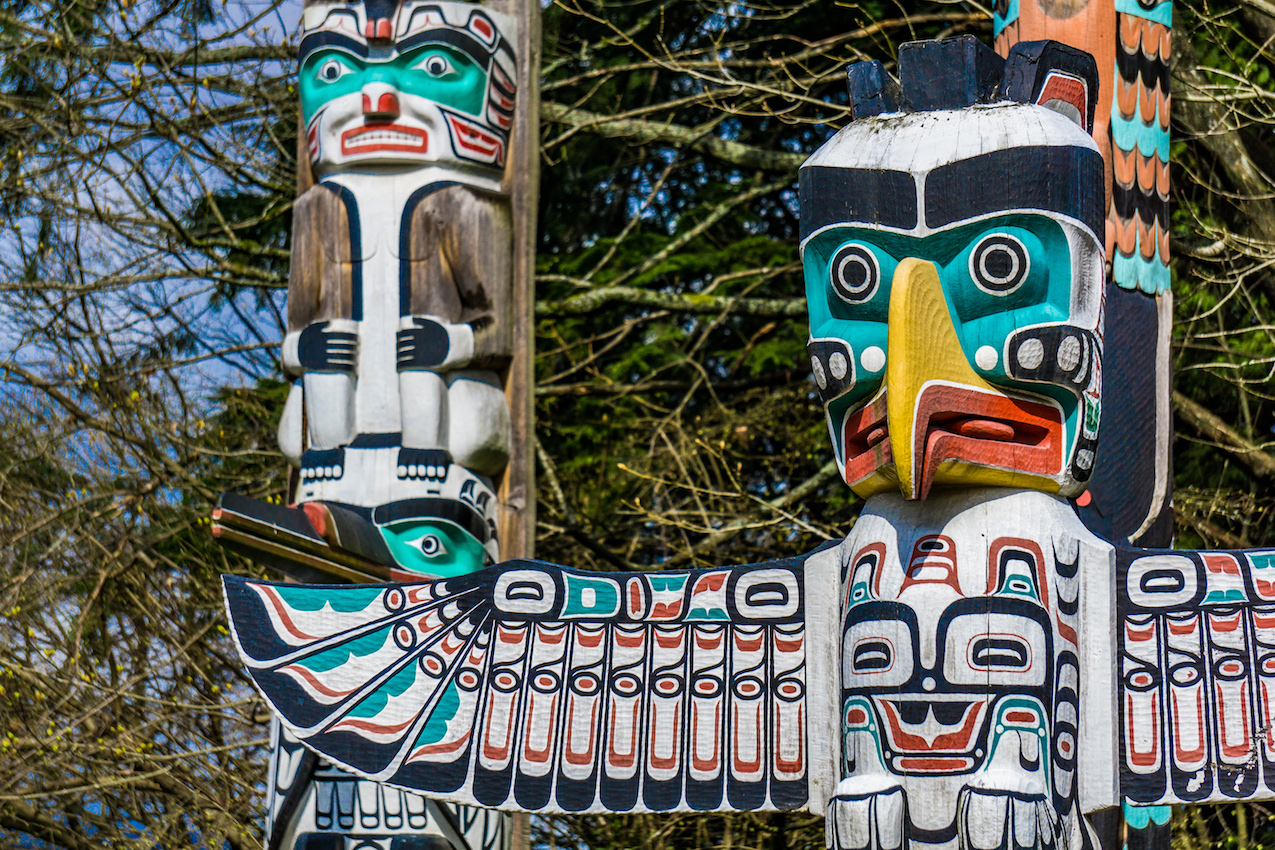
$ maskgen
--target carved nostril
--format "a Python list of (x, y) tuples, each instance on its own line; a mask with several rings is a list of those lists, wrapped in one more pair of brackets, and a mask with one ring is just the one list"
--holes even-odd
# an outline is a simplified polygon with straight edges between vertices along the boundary
[[(364, 91), (362, 98), (363, 111), (365, 115), (395, 118), (399, 116), (401, 111), (399, 102), (395, 93), (382, 93), (378, 95), (371, 95)], [(376, 98), (374, 106), (373, 96)]]

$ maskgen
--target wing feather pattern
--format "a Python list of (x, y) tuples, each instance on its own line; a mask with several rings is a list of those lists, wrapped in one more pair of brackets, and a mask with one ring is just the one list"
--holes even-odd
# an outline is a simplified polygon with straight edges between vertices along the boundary
[(1121, 794), (1139, 804), (1199, 803), (1275, 799), (1275, 551), (1163, 551), (1118, 549), (1118, 643), (1119, 653)]
[(233, 634), (251, 676), (289, 730), (324, 757), (357, 774), (444, 799), (501, 809), (543, 812), (785, 810), (804, 807), (809, 795), (806, 626), (802, 558), (729, 569), (631, 574), (582, 573), (532, 561), (513, 561), (475, 575), (414, 584), (339, 586), (286, 584), (224, 577), (225, 593)]

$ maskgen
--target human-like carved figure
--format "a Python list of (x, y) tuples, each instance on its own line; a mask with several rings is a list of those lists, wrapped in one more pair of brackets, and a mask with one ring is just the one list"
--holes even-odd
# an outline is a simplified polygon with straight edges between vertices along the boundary
[[(503, 471), (509, 456), (509, 416), (500, 377), (511, 355), (510, 303), (512, 232), (509, 203), (501, 188), (514, 102), (514, 56), (504, 34), (511, 25), (494, 12), (465, 2), (308, 2), (303, 13), (299, 80), (310, 171), (315, 182), (296, 201), (286, 337), (283, 350), (285, 372), (296, 379), (280, 428), (280, 446), (301, 471), (298, 503), (319, 502), (370, 509), (397, 504), (399, 517), (428, 522), (429, 510), (412, 510), (412, 500), (443, 498), (464, 502), (485, 518), (495, 516), (490, 479)], [(377, 521), (395, 559), (406, 546), (435, 565), (416, 527), (406, 534)], [(430, 574), (450, 574), (448, 569), (430, 569), (399, 559), (398, 565)], [(448, 549), (439, 528), (429, 538)]]

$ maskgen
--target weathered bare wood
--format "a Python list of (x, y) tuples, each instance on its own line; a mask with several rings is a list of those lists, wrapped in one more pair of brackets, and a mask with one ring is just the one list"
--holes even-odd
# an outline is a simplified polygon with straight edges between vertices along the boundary
[(298, 331), (315, 321), (350, 317), (352, 313), (351, 256), (348, 216), (338, 196), (323, 187), (312, 187), (295, 203), (293, 223), (293, 247), (290, 271), (288, 303), (288, 329)]
[(510, 211), (505, 202), (465, 186), (455, 186), (428, 195), (412, 213), (408, 260), (411, 311), (413, 315), (429, 315), (469, 324), (474, 328), (474, 349), (473, 368), (503, 369), (511, 359), (512, 319), (509, 291), (514, 234)]

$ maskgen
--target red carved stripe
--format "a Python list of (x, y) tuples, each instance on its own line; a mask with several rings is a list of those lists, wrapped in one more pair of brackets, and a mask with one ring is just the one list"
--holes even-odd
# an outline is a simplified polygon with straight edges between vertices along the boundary
[(286, 605), (273, 589), (256, 585), (251, 585), (275, 611), (288, 633), (302, 640), (317, 640), (320, 636), (310, 635), (300, 630), (290, 616)]
[(1150, 694), (1150, 711), (1145, 713), (1152, 727), (1150, 736), (1152, 749), (1147, 751), (1136, 750), (1135, 720), (1136, 712), (1132, 694), (1127, 693), (1125, 702), (1126, 732), (1126, 751), (1132, 765), (1136, 768), (1153, 768), (1159, 761), (1159, 717), (1158, 694)]

